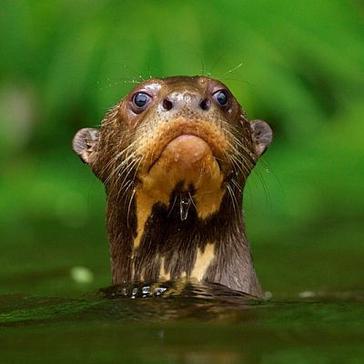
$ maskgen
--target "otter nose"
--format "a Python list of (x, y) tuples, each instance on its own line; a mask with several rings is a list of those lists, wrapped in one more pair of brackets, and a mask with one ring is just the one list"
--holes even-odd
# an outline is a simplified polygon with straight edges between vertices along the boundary
[(162, 101), (162, 108), (166, 111), (180, 111), (186, 109), (196, 111), (201, 111), (201, 110), (205, 111), (209, 110), (210, 106), (210, 102), (208, 99), (201, 97), (201, 95), (197, 93), (191, 92), (173, 92), (165, 97)]

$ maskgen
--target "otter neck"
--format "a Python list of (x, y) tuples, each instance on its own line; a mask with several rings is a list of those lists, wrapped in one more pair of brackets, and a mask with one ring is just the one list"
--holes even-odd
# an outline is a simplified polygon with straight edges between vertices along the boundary
[[(219, 283), (233, 289), (257, 296), (261, 296), (261, 291), (252, 262), (249, 244), (245, 236), (243, 219), (240, 206), (234, 206), (228, 193), (224, 194), (218, 211), (204, 220), (199, 217), (194, 203), (191, 194), (176, 192), (171, 198), (168, 205), (161, 203), (154, 204), (148, 213), (138, 213), (138, 198), (121, 199), (112, 195), (108, 195), (108, 229), (112, 267), (113, 284), (119, 284), (144, 281), (153, 282), (183, 278), (194, 281)], [(239, 191), (234, 191), (235, 198), (240, 201), (241, 197)]]

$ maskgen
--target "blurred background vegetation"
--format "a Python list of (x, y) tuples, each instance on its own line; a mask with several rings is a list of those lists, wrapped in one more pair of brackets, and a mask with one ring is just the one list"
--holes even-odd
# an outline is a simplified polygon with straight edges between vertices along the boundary
[(15, 292), (50, 294), (75, 294), (94, 290), (110, 283), (108, 249), (104, 224), (104, 192), (101, 184), (71, 151), (71, 139), (78, 128), (98, 125), (107, 109), (124, 96), (136, 81), (153, 76), (188, 75), (205, 74), (220, 79), (230, 87), (251, 118), (268, 120), (275, 132), (274, 143), (250, 179), (245, 196), (244, 210), (257, 270), (264, 288), (277, 296), (291, 296), (303, 291), (328, 292), (363, 290), (364, 221), (364, 196), (362, 182), (364, 175), (364, 7), (362, 2), (352, 0), (262, 1), (117, 1), (68, 0), (56, 1), (21, 1), (1, 0), (0, 12), (0, 293)]

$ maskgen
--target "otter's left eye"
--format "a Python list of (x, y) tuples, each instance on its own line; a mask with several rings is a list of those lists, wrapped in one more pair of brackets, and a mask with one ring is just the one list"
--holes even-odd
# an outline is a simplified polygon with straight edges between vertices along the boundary
[(143, 92), (139, 92), (135, 94), (132, 99), (134, 105), (139, 109), (144, 109), (151, 99), (151, 98), (147, 93)]
[(217, 102), (220, 106), (226, 106), (228, 102), (228, 95), (227, 91), (223, 90), (218, 90), (220, 91), (216, 91), (213, 95), (213, 97)]

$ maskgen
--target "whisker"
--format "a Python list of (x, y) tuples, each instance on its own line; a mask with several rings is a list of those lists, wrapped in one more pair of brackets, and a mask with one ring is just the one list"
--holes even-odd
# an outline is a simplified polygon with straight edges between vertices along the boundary
[(129, 205), (128, 203), (127, 216), (127, 228), (130, 229), (130, 223), (129, 219), (130, 217), (130, 213), (131, 205), (135, 195), (136, 191), (135, 189), (134, 189), (130, 198)]
[(231, 200), (234, 211), (234, 212), (237, 216), (238, 213), (237, 211), (236, 204), (237, 202), (233, 192), (230, 185), (229, 186), (229, 182), (226, 186), (228, 192)]
[(189, 190), (188, 193), (188, 194), (191, 202), (194, 207), (195, 207), (195, 208), (197, 212), (197, 207)]
[(224, 73), (223, 73), (221, 77), (223, 77), (228, 74), (232, 73), (237, 70), (243, 66), (243, 62), (240, 63), (236, 66)]
[(174, 198), (173, 204), (172, 204), (171, 208), (170, 208), (168, 213), (167, 216), (168, 217), (170, 216), (172, 212), (174, 207), (177, 200), (177, 194)]

